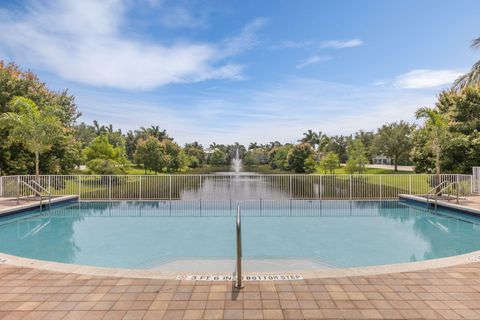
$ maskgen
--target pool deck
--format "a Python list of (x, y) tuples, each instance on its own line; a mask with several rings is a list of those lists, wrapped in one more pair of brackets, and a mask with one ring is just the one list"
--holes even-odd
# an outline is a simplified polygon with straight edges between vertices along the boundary
[[(446, 200), (438, 200), (438, 205), (441, 206), (454, 209), (463, 211), (468, 212), (474, 215), (480, 216), (480, 195), (473, 195), (466, 197), (461, 197), (459, 200), (458, 205), (455, 199), (451, 199), (450, 201)], [(414, 200), (420, 202), (426, 203), (427, 199), (423, 196), (415, 195), (399, 195), (400, 199)], [(432, 204), (434, 203), (434, 199), (428, 199), (429, 203)]]
[(25, 268), (4, 264), (0, 266), (0, 319), (156, 319), (344, 319), (480, 319), (480, 262), (473, 262), (454, 267), (366, 276), (343, 277), (286, 281), (246, 282), (243, 291), (234, 289), (231, 282), (180, 281), (176, 280), (119, 278), (45, 271), (40, 269)]
[[(128, 276), (129, 272), (98, 275), (96, 269), (89, 273), (84, 269), (51, 269), (58, 267), (49, 263), (33, 262), (18, 257), (16, 262), (7, 257), (0, 257), (0, 319), (42, 319), (46, 320), (63, 319), (153, 319), (157, 320), (192, 319), (480, 319), (480, 256), (469, 260), (462, 256), (422, 262), (423, 267), (415, 269), (404, 265), (395, 265), (384, 267), (365, 273), (358, 272), (328, 271), (323, 276), (312, 274), (300, 280), (284, 281), (247, 281), (243, 290), (233, 289), (233, 282), (217, 281), (193, 281), (156, 278), (152, 275)], [(459, 204), (480, 210), (480, 197), (470, 197)], [(447, 262), (454, 260), (454, 264), (449, 266)]]

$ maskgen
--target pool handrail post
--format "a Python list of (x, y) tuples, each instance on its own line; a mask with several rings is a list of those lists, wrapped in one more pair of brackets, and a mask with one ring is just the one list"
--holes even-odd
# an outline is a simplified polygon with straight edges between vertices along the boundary
[(244, 288), (242, 276), (242, 255), (241, 234), (241, 213), (239, 205), (237, 208), (236, 227), (236, 277), (235, 288), (240, 289)]
[(457, 175), (456, 190), (456, 203), (459, 204), (459, 190), (460, 186), (458, 181), (458, 177)]

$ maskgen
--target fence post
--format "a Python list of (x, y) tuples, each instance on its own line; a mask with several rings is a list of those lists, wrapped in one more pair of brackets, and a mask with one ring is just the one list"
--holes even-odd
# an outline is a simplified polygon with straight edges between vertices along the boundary
[(352, 176), (350, 173), (349, 178), (349, 199), (352, 200)]
[(142, 200), (142, 177), (140, 174), (139, 179), (139, 200)]
[(78, 178), (78, 196), (80, 200), (81, 198), (81, 175), (79, 175)]
[(382, 175), (379, 176), (380, 181), (379, 185), (380, 193), (380, 198), (382, 201)]
[(169, 199), (171, 203), (172, 197), (172, 176), (170, 173), (169, 178)]
[(322, 177), (324, 176), (320, 175), (319, 178), (319, 197), (321, 201), (323, 197), (323, 190)]
[(460, 188), (459, 179), (459, 174), (456, 174), (456, 180), (457, 196), (457, 204), (458, 202), (458, 193)]
[(411, 196), (412, 192), (412, 177), (409, 173), (409, 193)]
[(292, 177), (293, 176), (289, 175), (289, 196), (291, 200), (292, 197)]
[(202, 175), (199, 175), (199, 190), (198, 188), (199, 192), (199, 207), (201, 211), (202, 208)]
[(19, 204), (20, 200), (20, 176), (17, 176), (17, 189), (16, 187), (17, 195), (17, 204)]
[(113, 199), (112, 198), (112, 177), (110, 174), (109, 179), (109, 200)]
[(470, 190), (471, 196), (474, 192), (475, 194), (474, 183), (474, 178), (473, 174), (470, 178)]

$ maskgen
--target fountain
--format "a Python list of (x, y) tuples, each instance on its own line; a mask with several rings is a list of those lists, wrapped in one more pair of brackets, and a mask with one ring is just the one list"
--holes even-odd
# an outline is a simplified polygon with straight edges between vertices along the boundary
[(202, 181), (201, 185), (199, 189), (186, 189), (182, 191), (181, 200), (196, 200), (200, 199), (205, 200), (231, 200), (233, 194), (238, 199), (260, 199), (265, 196), (268, 199), (285, 199), (289, 196), (287, 192), (272, 184), (265, 179), (260, 177), (256, 177), (257, 173), (242, 171), (242, 160), (240, 157), (240, 149), (236, 148), (235, 156), (231, 158), (231, 170), (228, 172), (216, 172), (211, 176), (205, 176)]
[(242, 167), (242, 161), (239, 155), (239, 150), (237, 147), (235, 157), (231, 159), (231, 170), (236, 174), (237, 174), (241, 171)]

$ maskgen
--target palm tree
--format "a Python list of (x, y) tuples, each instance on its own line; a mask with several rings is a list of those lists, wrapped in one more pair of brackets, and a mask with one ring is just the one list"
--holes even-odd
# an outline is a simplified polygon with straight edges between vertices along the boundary
[(212, 142), (209, 146), (209, 148), (212, 152), (213, 151), (217, 148), (218, 148), (218, 144), (216, 142)]
[(185, 148), (189, 148), (202, 149), (203, 151), (203, 146), (196, 141), (192, 142), (194, 143), (187, 143), (185, 144)]
[(160, 141), (168, 139), (169, 140), (173, 140), (172, 138), (168, 136), (165, 129), (161, 130), (159, 126), (153, 126), (153, 125), (148, 128), (142, 127), (139, 128), (138, 133), (140, 137), (146, 138), (150, 136), (151, 136), (155, 138)]
[(0, 126), (9, 128), (9, 143), (17, 143), (21, 144), (29, 151), (35, 154), (35, 173), (38, 178), (39, 175), (39, 160), (40, 154), (50, 150), (57, 139), (61, 136), (63, 128), (60, 119), (56, 117), (51, 107), (45, 106), (40, 110), (36, 104), (31, 99), (20, 97), (14, 97), (10, 104), (13, 112), (7, 112), (0, 116)]
[(105, 132), (106, 129), (105, 128), (102, 124), (102, 126), (100, 126), (97, 120), (94, 120), (93, 122), (94, 130), (96, 134), (96, 135), (100, 135)]
[[(461, 76), (456, 80), (455, 81), (453, 87), (456, 89), (462, 89), (470, 85), (475, 84), (480, 84), (480, 60), (474, 64), (469, 72)], [(473, 40), (472, 39), (471, 47), (475, 49), (480, 49), (480, 37)]]
[(325, 147), (329, 144), (330, 140), (330, 138), (325, 134), (321, 131), (319, 131), (317, 135), (317, 140), (318, 148), (319, 152), (320, 152), (324, 151)]
[(312, 130), (310, 129), (306, 131), (308, 132), (303, 133), (303, 138), (297, 141), (304, 143), (310, 144), (310, 145), (314, 150), (315, 148), (315, 147), (318, 143), (318, 135)]
[(436, 182), (437, 186), (440, 182), (441, 160), (441, 155), (447, 141), (448, 133), (448, 120), (445, 115), (440, 113), (436, 110), (431, 108), (421, 108), (416, 111), (416, 115), (417, 119), (422, 118), (426, 118), (425, 125), (425, 129), (427, 129), (429, 133), (430, 138), (427, 145), (430, 149), (434, 157), (435, 161)]
[(249, 144), (248, 150), (252, 150), (257, 148), (259, 147), (257, 142), (253, 142)]

